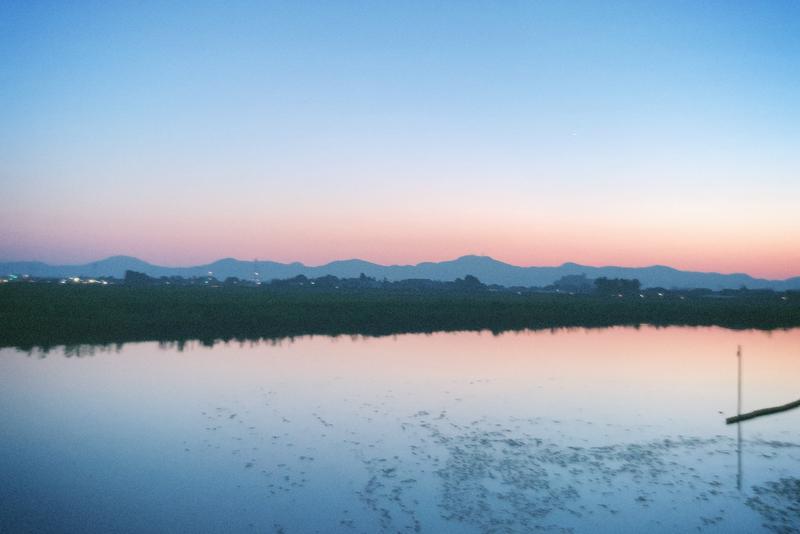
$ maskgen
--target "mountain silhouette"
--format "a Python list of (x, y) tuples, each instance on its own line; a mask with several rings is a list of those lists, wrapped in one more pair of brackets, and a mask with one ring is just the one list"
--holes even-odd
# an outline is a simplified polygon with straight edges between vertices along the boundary
[(547, 267), (521, 267), (505, 263), (486, 256), (467, 255), (453, 260), (438, 262), (424, 262), (414, 265), (381, 265), (358, 259), (340, 260), (319, 266), (307, 266), (299, 262), (283, 263), (268, 261), (244, 261), (231, 258), (224, 258), (208, 264), (188, 267), (169, 267), (154, 265), (131, 256), (115, 256), (82, 265), (51, 265), (40, 262), (12, 262), (0, 263), (0, 275), (25, 274), (37, 277), (93, 277), (108, 276), (122, 278), (126, 270), (138, 271), (154, 277), (169, 276), (191, 277), (212, 275), (220, 280), (229, 277), (252, 279), (257, 271), (262, 281), (288, 278), (303, 274), (309, 278), (332, 275), (342, 278), (358, 277), (361, 273), (377, 279), (399, 280), (408, 279), (425, 279), (450, 281), (472, 274), (485, 283), (507, 286), (547, 286), (564, 276), (585, 274), (589, 279), (598, 277), (639, 279), (643, 287), (657, 287), (685, 289), (695, 288), (722, 289), (736, 289), (745, 286), (751, 289), (800, 290), (800, 276), (782, 280), (770, 280), (753, 277), (744, 273), (726, 274), (707, 272), (684, 271), (660, 265), (646, 267), (588, 266), (572, 263)]

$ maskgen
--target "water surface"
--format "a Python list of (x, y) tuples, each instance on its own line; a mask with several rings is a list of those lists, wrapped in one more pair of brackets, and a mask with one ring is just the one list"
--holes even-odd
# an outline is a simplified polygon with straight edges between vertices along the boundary
[(5, 532), (560, 532), (680, 531), (735, 532), (793, 532), (800, 523), (800, 409), (727, 427), (723, 419), (737, 412), (737, 345), (743, 346), (743, 412), (800, 398), (800, 330), (765, 332), (670, 327), (506, 333), (450, 333), (379, 338), (305, 338), (268, 343), (171, 346), (143, 343), (112, 347), (67, 347), (45, 353), (0, 350), (0, 531)]

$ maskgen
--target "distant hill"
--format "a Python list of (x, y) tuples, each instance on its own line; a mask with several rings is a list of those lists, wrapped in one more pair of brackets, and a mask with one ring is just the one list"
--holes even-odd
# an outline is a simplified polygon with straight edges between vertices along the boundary
[(189, 267), (168, 267), (153, 265), (133, 257), (125, 256), (114, 256), (109, 258), (82, 265), (50, 265), (39, 262), (20, 262), (0, 263), (0, 275), (23, 274), (40, 277), (91, 277), (110, 276), (122, 278), (126, 270), (140, 271), (154, 277), (167, 276), (206, 276), (210, 272), (218, 279), (233, 277), (252, 279), (257, 269), (263, 281), (293, 277), (301, 274), (310, 277), (329, 275), (340, 277), (357, 277), (362, 273), (378, 279), (398, 280), (420, 278), (448, 281), (470, 274), (476, 276), (484, 283), (508, 286), (547, 286), (565, 275), (584, 274), (588, 277), (631, 278), (639, 279), (643, 287), (726, 289), (737, 289), (744, 285), (751, 289), (800, 290), (800, 276), (784, 280), (771, 280), (755, 278), (743, 273), (729, 274), (683, 271), (664, 266), (654, 266), (637, 268), (609, 266), (595, 267), (569, 263), (554, 267), (520, 267), (504, 263), (485, 256), (464, 256), (454, 260), (439, 262), (425, 262), (414, 265), (381, 265), (356, 259), (336, 261), (321, 266), (311, 267), (298, 262), (286, 264), (268, 261), (243, 261), (230, 258), (222, 259), (209, 264)]

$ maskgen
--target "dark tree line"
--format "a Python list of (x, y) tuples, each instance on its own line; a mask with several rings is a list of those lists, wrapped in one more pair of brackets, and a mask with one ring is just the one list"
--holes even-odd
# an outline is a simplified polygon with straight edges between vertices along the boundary
[(160, 286), (164, 285), (179, 286), (241, 286), (280, 289), (310, 289), (357, 290), (373, 289), (407, 291), (452, 291), (471, 292), (484, 290), (488, 287), (473, 275), (467, 275), (454, 281), (438, 281), (426, 279), (410, 279), (397, 281), (379, 280), (361, 273), (358, 278), (341, 278), (331, 275), (314, 278), (309, 278), (303, 274), (285, 279), (276, 279), (262, 283), (230, 276), (222, 282), (212, 276), (185, 278), (177, 276), (156, 278), (140, 272), (126, 270), (123, 280), (124, 285), (134, 287)]
[(605, 295), (624, 295), (622, 296), (638, 295), (641, 290), (641, 285), (638, 279), (622, 279), (620, 278), (610, 279), (603, 277), (595, 280), (594, 283), (595, 289), (598, 294)]
[[(140, 285), (0, 284), (0, 346), (43, 347), (65, 344), (97, 344), (142, 341), (218, 340), (278, 338), (312, 334), (328, 335), (355, 334), (369, 335), (464, 330), (505, 330), (626, 325), (682, 325), (769, 329), (800, 326), (800, 293), (768, 294), (748, 291), (729, 296), (699, 292), (652, 294), (649, 289), (634, 297), (593, 293), (572, 295), (549, 292), (496, 291), (470, 276), (432, 290), (428, 289), (429, 280), (393, 282), (390, 286), (352, 288), (265, 284), (259, 289), (229, 285)], [(608, 291), (637, 291), (638, 282), (605, 281), (599, 284)]]

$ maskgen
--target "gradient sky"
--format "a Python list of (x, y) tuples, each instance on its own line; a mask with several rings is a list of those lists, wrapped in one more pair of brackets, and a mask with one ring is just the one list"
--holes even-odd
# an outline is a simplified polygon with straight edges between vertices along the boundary
[(92, 261), (113, 254), (131, 254), (162, 265), (189, 265), (228, 256), (312, 263), (355, 257), (383, 263), (413, 263), (475, 253), (522, 265), (552, 265), (566, 262), (639, 266), (654, 264), (782, 278), (800, 274), (800, 2), (298, 2), (5, 2), (0, 3), (0, 259), (64, 263)]

